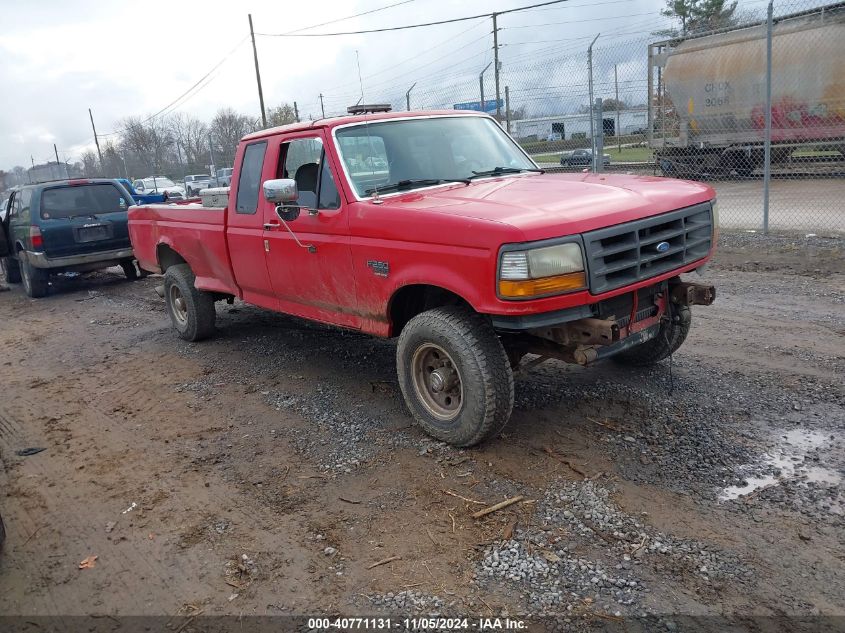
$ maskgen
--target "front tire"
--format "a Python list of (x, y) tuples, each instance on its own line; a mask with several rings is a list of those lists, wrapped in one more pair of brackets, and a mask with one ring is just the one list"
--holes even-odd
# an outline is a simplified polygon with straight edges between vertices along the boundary
[(197, 289), (194, 284), (195, 276), (187, 264), (179, 264), (167, 268), (165, 275), (165, 297), (172, 324), (181, 338), (188, 341), (197, 341), (207, 338), (214, 333), (216, 313), (212, 294)]
[(22, 256), (20, 263), (21, 274), (24, 287), (26, 294), (32, 298), (41, 298), (47, 296), (49, 289), (49, 272), (32, 266), (26, 257)]
[(691, 312), (690, 307), (671, 305), (671, 318), (661, 322), (660, 330), (654, 338), (623, 352), (612, 356), (612, 360), (622, 365), (635, 366), (648, 366), (653, 365), (667, 358), (679, 348), (686, 339), (691, 327)]
[(17, 259), (11, 256), (10, 256), (0, 258), (0, 266), (7, 282), (13, 284), (21, 283), (21, 273), (19, 263)]
[(500, 433), (510, 418), (514, 400), (513, 376), (508, 358), (502, 345), (489, 322), (469, 309), (458, 306), (447, 306), (423, 312), (409, 321), (402, 331), (397, 348), (397, 369), (400, 387), (406, 403), (415, 419), (429, 435), (458, 447), (469, 447), (493, 438)]

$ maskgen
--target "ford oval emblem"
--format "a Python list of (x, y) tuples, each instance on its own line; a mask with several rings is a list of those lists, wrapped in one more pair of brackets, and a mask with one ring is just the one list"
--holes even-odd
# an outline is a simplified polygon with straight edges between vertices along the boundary
[(656, 245), (655, 250), (659, 253), (664, 253), (669, 250), (670, 246), (669, 242), (663, 241)]

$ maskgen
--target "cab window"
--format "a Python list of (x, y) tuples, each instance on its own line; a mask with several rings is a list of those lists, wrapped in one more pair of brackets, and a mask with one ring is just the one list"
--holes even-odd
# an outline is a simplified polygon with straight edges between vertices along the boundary
[(265, 140), (247, 146), (245, 150), (239, 178), (236, 205), (236, 213), (241, 214), (255, 214), (257, 209), (265, 152), (267, 144)]
[(326, 160), (325, 153), (321, 140), (316, 138), (296, 139), (282, 145), (282, 163), (278, 174), (283, 178), (291, 178), (296, 181), (299, 194), (298, 201), (299, 206), (312, 209), (323, 209), (332, 210), (340, 208), (340, 198), (331, 169)]

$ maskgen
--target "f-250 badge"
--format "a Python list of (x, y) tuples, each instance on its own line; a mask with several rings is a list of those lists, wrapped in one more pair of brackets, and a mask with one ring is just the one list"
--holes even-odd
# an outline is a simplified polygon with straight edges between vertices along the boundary
[(381, 261), (373, 260), (367, 260), (367, 266), (372, 269), (373, 273), (377, 276), (383, 277), (387, 277), (389, 274), (389, 263)]

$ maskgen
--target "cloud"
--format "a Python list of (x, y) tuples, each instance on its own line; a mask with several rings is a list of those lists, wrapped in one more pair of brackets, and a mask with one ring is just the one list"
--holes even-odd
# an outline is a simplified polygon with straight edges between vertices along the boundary
[[(309, 3), (214, 0), (122, 2), (105, 3), (94, 0), (40, 0), (36, 2), (4, 3), (0, 35), (0, 85), (5, 97), (0, 124), (0, 166), (29, 165), (31, 154), (38, 163), (52, 158), (54, 141), (61, 155), (76, 156), (94, 143), (87, 109), (92, 107), (99, 134), (113, 133), (122, 117), (152, 115), (185, 91), (248, 34), (247, 14), (251, 11), (258, 33), (278, 33), (389, 4), (389, 0), (319, 0)], [(478, 73), (492, 58), (491, 24), (488, 19), (414, 30), (333, 38), (257, 38), (266, 105), (297, 101), (302, 117), (320, 116), (320, 93), (327, 114), (339, 114), (361, 97), (356, 58), (360, 58), (365, 101), (387, 101), (404, 108), (406, 90), (414, 83), (413, 107), (441, 107), (478, 98)], [(580, 41), (533, 45), (535, 41), (575, 38), (645, 20), (616, 19), (615, 15), (659, 10), (662, 0), (573, 0), (551, 9), (511, 14), (499, 18), (503, 76), (527, 105), (547, 102), (529, 88), (582, 81), (562, 64), (555, 84), (554, 68), (531, 70), (525, 64), (570, 48), (582, 55)], [(246, 40), (205, 84), (177, 107), (208, 120), (219, 107), (228, 106), (257, 117), (259, 112), (251, 46)], [(528, 0), (417, 1), (317, 30), (353, 30), (450, 18), (528, 4)], [(608, 23), (543, 24), (595, 17), (606, 19)], [(492, 99), (494, 78), (488, 70), (485, 88)]]

